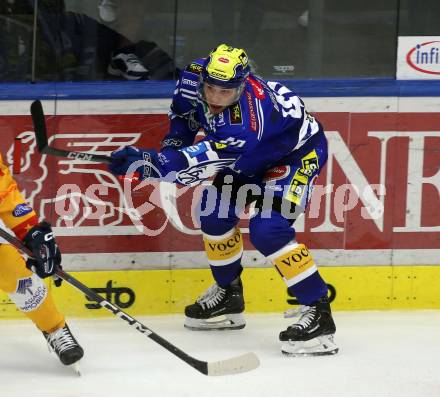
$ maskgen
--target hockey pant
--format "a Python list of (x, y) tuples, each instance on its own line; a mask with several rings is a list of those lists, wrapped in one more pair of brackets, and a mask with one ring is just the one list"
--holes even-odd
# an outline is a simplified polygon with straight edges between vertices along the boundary
[(0, 244), (0, 289), (7, 293), (12, 302), (14, 302), (18, 309), (34, 322), (41, 331), (51, 332), (64, 326), (65, 322), (64, 316), (57, 310), (50, 292), (43, 280), (26, 268), (25, 261), (16, 249), (12, 246), (8, 244)]
[(285, 282), (290, 294), (296, 297), (301, 305), (309, 305), (327, 294), (327, 286), (320, 274), (308, 248), (303, 244), (299, 244), (295, 238), (295, 230), (293, 224), (298, 214), (304, 211), (309, 200), (314, 182), (327, 159), (327, 148), (325, 144), (323, 147), (305, 151), (295, 162), (287, 166), (280, 166), (268, 171), (262, 179), (246, 178), (232, 172), (222, 172), (217, 175), (213, 183), (203, 193), (199, 209), (200, 222), (205, 244), (205, 249), (214, 279), (222, 287), (229, 285), (243, 270), (241, 262), (243, 250), (243, 240), (238, 226), (240, 214), (249, 203), (255, 202), (257, 214), (251, 217), (249, 224), (250, 239), (255, 248), (271, 261)]

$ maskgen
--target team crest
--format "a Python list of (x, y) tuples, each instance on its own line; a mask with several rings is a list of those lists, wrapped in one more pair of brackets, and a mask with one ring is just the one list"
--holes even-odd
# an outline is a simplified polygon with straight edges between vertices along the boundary
[(191, 73), (198, 75), (201, 73), (202, 69), (202, 65), (201, 65), (197, 63), (191, 63), (191, 64), (187, 66), (185, 70)]
[(230, 121), (231, 124), (242, 124), (242, 113), (241, 108), (239, 103), (238, 102), (233, 105), (229, 107)]

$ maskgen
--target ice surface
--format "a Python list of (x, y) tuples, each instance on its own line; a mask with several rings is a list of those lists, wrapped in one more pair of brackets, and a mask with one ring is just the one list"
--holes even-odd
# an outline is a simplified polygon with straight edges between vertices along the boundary
[(116, 318), (94, 320), (70, 319), (69, 326), (84, 348), (86, 353), (81, 363), (81, 377), (59, 363), (54, 354), (49, 354), (43, 336), (27, 321), (0, 321), (0, 397), (127, 397), (136, 396), (169, 397), (264, 397), (290, 396), (305, 397), (313, 396), (340, 397), (440, 397), (440, 311), (394, 312), (335, 312), (335, 318), (338, 329), (335, 339), (341, 349), (337, 356), (298, 358), (281, 356), (277, 333), (291, 323), (293, 319), (284, 319), (281, 314), (247, 314), (247, 327), (240, 331), (204, 332), (191, 331), (183, 328), (183, 316), (138, 317), (140, 321), (177, 346), (198, 359), (213, 361), (252, 351), (259, 356), (262, 365), (252, 372), (222, 377), (208, 377), (201, 374), (146, 337)]

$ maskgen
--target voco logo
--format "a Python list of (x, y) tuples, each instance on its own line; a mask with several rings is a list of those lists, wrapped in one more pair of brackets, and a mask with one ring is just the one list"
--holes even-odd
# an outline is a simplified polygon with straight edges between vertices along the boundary
[[(135, 300), (135, 294), (133, 290), (127, 287), (113, 287), (111, 279), (107, 283), (105, 288), (90, 288), (95, 292), (99, 294), (105, 294), (104, 299), (109, 302), (113, 303), (120, 308), (125, 309), (131, 307)], [(92, 303), (90, 304), (85, 304), (85, 307), (89, 309), (100, 309), (101, 305), (98, 303)], [(94, 300), (89, 298), (86, 296), (86, 300), (94, 302)]]
[(222, 251), (220, 252), (228, 251), (236, 246), (241, 240), (241, 234), (237, 233), (235, 235), (230, 238), (225, 242), (216, 243), (210, 242), (208, 244), (209, 248), (213, 251)]
[(295, 253), (294, 253), (288, 257), (280, 261), (286, 265), (291, 266), (298, 264), (307, 260), (310, 255), (309, 250), (305, 247), (303, 247), (299, 252), (295, 250)]

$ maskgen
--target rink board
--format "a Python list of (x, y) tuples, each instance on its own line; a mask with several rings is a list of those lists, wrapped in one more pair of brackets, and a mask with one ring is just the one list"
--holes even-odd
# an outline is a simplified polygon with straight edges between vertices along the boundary
[[(329, 143), (329, 159), (315, 183), (314, 192), (306, 216), (295, 222), (297, 241), (304, 242), (313, 251), (320, 266), (417, 265), (440, 265), (440, 156), (440, 97), (378, 97), (359, 97), (305, 98), (305, 104), (323, 123)], [(203, 268), (207, 265), (195, 212), (201, 189), (152, 184), (134, 192), (111, 174), (104, 164), (92, 164), (77, 158), (69, 159), (37, 154), (29, 110), (30, 100), (1, 101), (0, 118), (1, 139), (0, 149), (8, 163), (12, 164), (15, 137), (21, 138), (21, 173), (16, 177), (21, 189), (42, 218), (51, 221), (63, 254), (63, 264), (68, 271), (87, 270), (159, 269)], [(111, 151), (128, 144), (156, 148), (168, 129), (167, 111), (170, 99), (141, 99), (123, 100), (110, 99), (106, 100), (44, 100), (50, 143), (60, 148), (108, 155)], [(240, 222), (246, 253), (255, 250), (249, 240), (247, 220)], [(246, 266), (267, 267), (260, 257), (252, 256), (244, 261)], [(133, 208), (143, 216), (140, 223), (128, 215)], [(176, 206), (162, 198), (174, 196)]]
[[(440, 96), (413, 97), (382, 96), (305, 98), (305, 104), (322, 122), (330, 144), (329, 161), (316, 182), (311, 204), (306, 215), (295, 223), (298, 241), (305, 242), (311, 250), (325, 279), (337, 291), (333, 307), (337, 310), (415, 308), (440, 308), (438, 289), (440, 278), (440, 138)], [(30, 100), (7, 101), (0, 101), (1, 151), (6, 162), (12, 163), (15, 136), (21, 138), (21, 173), (16, 177), (24, 194), (41, 216), (51, 221), (63, 254), (63, 268), (132, 314), (178, 313), (211, 283), (199, 227), (195, 221), (194, 210), (201, 190), (176, 188), (173, 193), (168, 186), (151, 185), (142, 191), (133, 194), (108, 172), (103, 164), (91, 164), (81, 160), (51, 157), (37, 154), (29, 110)], [(127, 144), (157, 148), (168, 127), (167, 112), (170, 99), (43, 100), (47, 118), (50, 142), (60, 148), (108, 155), (113, 150)], [(247, 220), (239, 223), (244, 237), (244, 276), (247, 310), (251, 312), (282, 311), (289, 307), (286, 287), (264, 258), (256, 252), (249, 240)], [(82, 294), (67, 286), (54, 290), (57, 302), (68, 316), (105, 316), (104, 310), (85, 300)], [(127, 197), (137, 210), (147, 203), (141, 224), (136, 224), (125, 212)], [(0, 293), (0, 318), (17, 316), (16, 308)], [(162, 192), (176, 195), (176, 210), (162, 202)]]
[[(440, 284), (440, 266), (375, 266), (357, 267), (339, 267), (321, 268), (320, 272), (330, 286), (330, 297), (333, 301), (332, 306), (334, 310), (436, 309), (440, 309), (440, 296), (437, 289)], [(97, 292), (105, 299), (117, 305), (132, 315), (140, 315), (182, 313), (185, 306), (189, 304), (213, 282), (208, 269), (170, 270), (111, 271), (105, 272), (72, 272), (72, 275)], [(244, 270), (243, 279), (247, 312), (283, 312), (294, 304), (277, 272), (273, 268), (251, 269)], [(111, 313), (90, 301), (80, 292), (65, 283), (60, 289), (50, 285), (59, 308), (68, 316), (81, 317), (92, 317), (111, 316)], [(0, 318), (18, 318), (23, 317), (4, 294), (0, 294)]]

